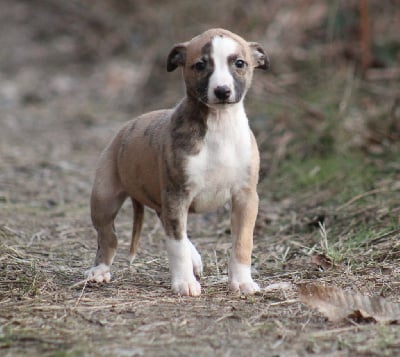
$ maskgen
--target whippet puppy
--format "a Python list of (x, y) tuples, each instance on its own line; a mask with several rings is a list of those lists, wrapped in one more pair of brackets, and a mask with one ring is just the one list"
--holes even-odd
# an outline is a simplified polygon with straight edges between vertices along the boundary
[(135, 257), (144, 214), (144, 206), (154, 209), (160, 218), (166, 234), (166, 241), (173, 292), (182, 295), (198, 296), (201, 292), (200, 284), (196, 278), (202, 274), (202, 260), (198, 252), (187, 236), (187, 213), (202, 213), (212, 211), (229, 201), (231, 202), (231, 229), (233, 245), (229, 263), (229, 289), (251, 295), (260, 289), (251, 276), (251, 259), (253, 244), (253, 232), (258, 209), (257, 187), (259, 168), (259, 152), (244, 109), (243, 101), (252, 80), (254, 68), (269, 69), (269, 60), (264, 50), (258, 43), (246, 41), (237, 35), (223, 29), (211, 29), (184, 43), (176, 44), (170, 51), (167, 61), (167, 70), (172, 71), (181, 66), (186, 88), (186, 95), (173, 109), (154, 111), (135, 118), (122, 127), (103, 152), (98, 163), (91, 199), (91, 214), (93, 223), (98, 235), (98, 247), (94, 267), (87, 271), (88, 279), (97, 282), (109, 282), (111, 277), (110, 268), (117, 249), (117, 239), (114, 229), (114, 220), (122, 204), (128, 196), (132, 200), (134, 217), (130, 257)]

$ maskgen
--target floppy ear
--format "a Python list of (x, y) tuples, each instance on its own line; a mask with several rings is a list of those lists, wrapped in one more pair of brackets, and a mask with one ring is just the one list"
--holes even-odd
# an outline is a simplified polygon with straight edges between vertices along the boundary
[(254, 61), (254, 67), (266, 70), (269, 69), (270, 65), (269, 57), (261, 46), (261, 45), (255, 42), (250, 42), (249, 44), (251, 52), (252, 57)]
[(167, 71), (170, 72), (174, 70), (179, 66), (183, 66), (185, 64), (187, 43), (180, 43), (175, 45), (174, 45), (169, 54), (167, 60)]

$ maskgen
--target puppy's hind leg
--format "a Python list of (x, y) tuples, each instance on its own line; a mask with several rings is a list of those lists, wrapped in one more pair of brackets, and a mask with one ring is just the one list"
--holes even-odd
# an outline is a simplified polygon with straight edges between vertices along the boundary
[(131, 242), (129, 255), (130, 261), (130, 263), (132, 263), (137, 253), (139, 239), (142, 228), (144, 212), (144, 206), (140, 203), (134, 199), (132, 199), (134, 218), (132, 234), (132, 238)]
[(89, 280), (97, 282), (109, 282), (111, 278), (110, 267), (116, 252), (117, 244), (117, 238), (114, 226), (114, 220), (120, 208), (127, 196), (120, 185), (118, 177), (115, 170), (107, 159), (107, 151), (97, 171), (91, 198), (91, 214), (93, 225), (97, 232), (98, 244), (94, 267), (88, 270), (86, 274)]

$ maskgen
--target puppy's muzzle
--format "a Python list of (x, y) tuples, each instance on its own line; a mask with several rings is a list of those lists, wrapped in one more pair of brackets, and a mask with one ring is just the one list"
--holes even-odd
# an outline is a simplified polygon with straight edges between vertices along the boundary
[(214, 93), (217, 99), (221, 100), (222, 101), (227, 101), (232, 93), (230, 88), (227, 86), (219, 86), (214, 89)]

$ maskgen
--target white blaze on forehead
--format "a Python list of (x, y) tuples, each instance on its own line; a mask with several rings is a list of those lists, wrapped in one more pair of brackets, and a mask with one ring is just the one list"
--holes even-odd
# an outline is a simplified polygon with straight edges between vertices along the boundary
[(234, 79), (229, 69), (228, 57), (237, 53), (239, 44), (236, 41), (229, 37), (223, 36), (216, 36), (212, 39), (211, 46), (211, 55), (213, 59), (214, 65), (214, 70), (209, 80), (208, 95), (209, 101), (212, 102), (217, 100), (214, 93), (215, 88), (222, 86), (227, 86), (231, 91), (231, 95), (229, 99), (235, 98), (234, 87)]
[(223, 36), (215, 36), (212, 40), (212, 54), (215, 62), (223, 63), (227, 64), (227, 58), (231, 55), (236, 53), (239, 45), (236, 41), (229, 37)]

